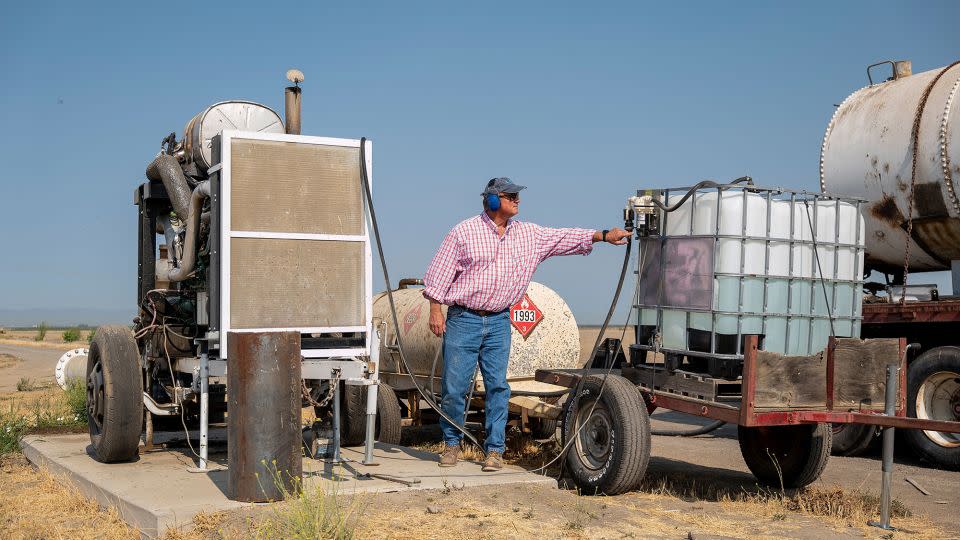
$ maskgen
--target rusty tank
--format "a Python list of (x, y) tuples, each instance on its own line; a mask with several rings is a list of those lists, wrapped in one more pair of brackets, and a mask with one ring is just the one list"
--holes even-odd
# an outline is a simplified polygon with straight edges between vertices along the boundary
[[(874, 82), (850, 95), (837, 108), (827, 128), (822, 145), (820, 163), (821, 190), (861, 197), (869, 200), (864, 215), (866, 229), (866, 268), (893, 273), (902, 272), (906, 256), (910, 271), (948, 270), (952, 260), (960, 260), (960, 154), (960, 62), (913, 75), (910, 62), (884, 62), (892, 67), (892, 75), (884, 82)], [(907, 251), (908, 229), (912, 220), (911, 244)]]
[[(561, 369), (578, 367), (580, 351), (579, 330), (574, 316), (566, 302), (554, 291), (541, 283), (531, 282), (526, 294), (542, 314), (542, 318), (525, 338), (514, 326), (511, 331), (511, 349), (507, 375), (508, 379), (532, 377), (537, 369)], [(440, 353), (441, 340), (429, 330), (429, 302), (423, 297), (421, 288), (412, 288), (405, 285), (419, 280), (403, 280), (404, 285), (393, 292), (406, 358), (414, 375), (428, 377), (432, 370), (438, 377), (442, 372), (443, 359)], [(380, 373), (404, 373), (396, 346), (397, 342), (389, 302), (384, 291), (373, 298), (373, 323), (386, 330), (381, 340)]]

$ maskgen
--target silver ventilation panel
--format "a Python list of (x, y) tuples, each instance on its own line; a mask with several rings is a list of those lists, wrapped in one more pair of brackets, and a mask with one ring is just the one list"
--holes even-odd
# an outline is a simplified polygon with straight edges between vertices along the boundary
[[(222, 138), (221, 224), (221, 350), (227, 350), (224, 341), (227, 331), (266, 331), (297, 330), (306, 335), (368, 331), (371, 314), (371, 262), (359, 165), (359, 141), (291, 135), (225, 131)], [(369, 346), (369, 335), (366, 349), (335, 351), (344, 354), (367, 354)], [(367, 167), (370, 171), (370, 142), (367, 142)]]

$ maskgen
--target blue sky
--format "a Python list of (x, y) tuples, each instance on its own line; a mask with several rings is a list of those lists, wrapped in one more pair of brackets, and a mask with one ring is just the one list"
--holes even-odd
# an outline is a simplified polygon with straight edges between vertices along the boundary
[[(135, 309), (136, 225), (132, 194), (162, 139), (212, 102), (233, 98), (252, 99), (282, 111), (284, 72), (294, 66), (305, 72), (303, 133), (374, 140), (375, 195), (392, 277), (420, 276), (448, 227), (479, 210), (479, 193), (486, 179), (506, 175), (527, 186), (519, 217), (545, 225), (607, 228), (618, 224), (624, 199), (638, 188), (686, 185), (703, 178), (728, 179), (748, 174), (763, 184), (816, 190), (819, 145), (834, 105), (866, 83), (865, 66), (883, 59), (911, 59), (917, 73), (958, 59), (960, 2), (809, 2), (788, 3), (494, 2), (475, 3), (415, 2), (312, 3), (284, 10), (285, 3), (90, 3), (19, 2), (6, 6), (0, 22), (0, 164), (0, 308), (48, 308)], [(599, 323), (614, 287), (622, 251), (601, 245), (592, 256), (555, 259), (542, 265), (534, 278), (561, 292), (581, 323)]]

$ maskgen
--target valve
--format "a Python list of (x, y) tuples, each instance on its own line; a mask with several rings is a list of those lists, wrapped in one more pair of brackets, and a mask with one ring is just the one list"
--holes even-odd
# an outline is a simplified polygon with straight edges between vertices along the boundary
[(624, 215), (625, 229), (629, 231), (635, 231), (638, 239), (656, 235), (659, 230), (659, 214), (655, 205), (653, 195), (648, 194), (633, 196), (628, 198), (626, 207), (624, 209)]

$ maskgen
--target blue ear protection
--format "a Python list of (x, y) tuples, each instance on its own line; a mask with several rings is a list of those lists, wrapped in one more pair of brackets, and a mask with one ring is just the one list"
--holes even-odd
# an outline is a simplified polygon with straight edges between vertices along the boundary
[(497, 211), (500, 207), (500, 199), (498, 194), (494, 193), (490, 193), (486, 195), (487, 199), (486, 200), (488, 208), (492, 211)]
[[(492, 211), (497, 211), (500, 207), (500, 199), (498, 193), (487, 193), (486, 198), (487, 208)], [(494, 186), (498, 179), (494, 178), (489, 181), (487, 185), (488, 189)]]

